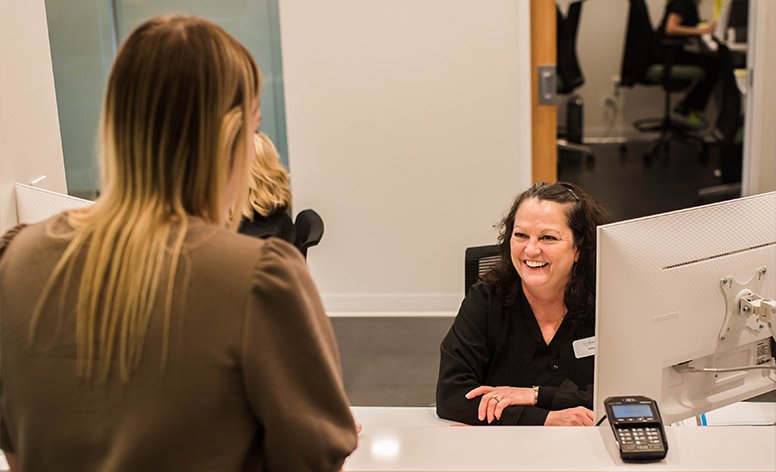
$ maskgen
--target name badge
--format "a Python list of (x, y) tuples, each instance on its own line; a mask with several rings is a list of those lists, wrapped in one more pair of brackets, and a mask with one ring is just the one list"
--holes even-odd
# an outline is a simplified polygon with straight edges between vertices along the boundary
[(574, 353), (576, 358), (579, 359), (595, 355), (596, 347), (596, 340), (595, 336), (590, 337), (576, 340), (572, 342)]

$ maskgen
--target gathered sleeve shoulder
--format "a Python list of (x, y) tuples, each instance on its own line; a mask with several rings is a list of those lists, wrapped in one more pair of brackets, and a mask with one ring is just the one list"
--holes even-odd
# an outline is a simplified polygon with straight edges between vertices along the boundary
[(340, 469), (346, 457), (356, 448), (355, 427), (343, 386), (339, 356), (332, 328), (304, 260), (296, 248), (278, 239), (268, 239), (264, 245), (253, 274), (253, 283), (246, 310), (242, 338), (242, 358), (245, 388), (261, 427), (265, 465), (268, 470), (335, 471)]

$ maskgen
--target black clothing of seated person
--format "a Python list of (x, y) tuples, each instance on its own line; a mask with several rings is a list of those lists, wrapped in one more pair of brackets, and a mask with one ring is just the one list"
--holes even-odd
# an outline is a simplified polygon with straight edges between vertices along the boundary
[(495, 267), (469, 291), (450, 330), (441, 344), (440, 370), (436, 393), (437, 413), (440, 417), (469, 424), (534, 425), (593, 425), (593, 355), (576, 357), (574, 345), (583, 346), (595, 333), (595, 304), (596, 226), (610, 221), (605, 211), (576, 185), (564, 183), (535, 185), (518, 196), (500, 227), (499, 243), (501, 258)]
[[(701, 115), (706, 107), (710, 96), (718, 79), (721, 66), (718, 58), (713, 54), (700, 54), (689, 52), (681, 48), (675, 52), (673, 63), (679, 65), (695, 65), (704, 69), (705, 77), (697, 81), (683, 99), (673, 110), (681, 115)], [(701, 0), (668, 0), (665, 8), (664, 15), (657, 30), (658, 37), (673, 38), (685, 38), (686, 42), (689, 38), (714, 33), (715, 25), (700, 26), (700, 17), (697, 5)]]
[(268, 216), (264, 216), (255, 211), (251, 218), (244, 218), (241, 222), (238, 231), (243, 234), (260, 238), (265, 239), (269, 237), (278, 237), (294, 245), (296, 232), (294, 224), (285, 207), (283, 207)]
[(257, 132), (254, 138), (255, 156), (251, 169), (250, 189), (247, 204), (242, 213), (243, 218), (238, 229), (240, 233), (261, 238), (278, 237), (294, 245), (296, 233), (294, 224), (287, 211), (291, 203), (291, 195), (288, 177), (288, 173), (279, 161), (277, 150), (271, 140), (263, 132)]
[(582, 406), (593, 409), (593, 379), (594, 357), (575, 358), (572, 346), (573, 341), (595, 336), (595, 324), (592, 318), (578, 320), (564, 319), (549, 344), (545, 343), (539, 325), (522, 291), (515, 302), (508, 304), (497, 295), (493, 287), (482, 281), (474, 285), (465, 299), (453, 326), (442, 344), (442, 356), (438, 392), (438, 416), (469, 424), (478, 424), (478, 401), (466, 399), (465, 394), (479, 385), (540, 386), (536, 405), (512, 405), (505, 409), (496, 424), (511, 425), (541, 425), (545, 423), (549, 411)]

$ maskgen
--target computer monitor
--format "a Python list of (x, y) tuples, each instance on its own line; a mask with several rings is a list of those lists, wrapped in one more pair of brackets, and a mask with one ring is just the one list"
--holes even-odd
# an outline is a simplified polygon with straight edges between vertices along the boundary
[(746, 43), (747, 41), (749, 4), (748, 0), (726, 0), (723, 4), (720, 13), (715, 32), (715, 36), (722, 40), (737, 43)]
[(56, 214), (66, 210), (80, 208), (91, 205), (92, 201), (87, 200), (25, 184), (17, 183), (15, 186), (15, 192), (18, 223), (32, 224), (46, 219)]
[[(769, 316), (775, 328), (776, 296), (776, 192), (748, 197), (605, 225), (598, 228), (596, 350), (594, 390), (594, 405), (596, 421), (604, 415), (603, 401), (609, 396), (644, 395), (657, 400), (664, 422), (673, 423), (776, 389), (776, 372), (767, 366), (773, 363), (771, 348), (772, 331), (763, 319)], [(686, 370), (703, 368), (726, 369), (754, 365), (760, 368), (728, 372), (690, 372)]]
[(736, 34), (734, 39), (736, 43), (746, 43), (747, 41), (749, 5), (749, 0), (731, 0), (731, 6), (727, 24), (728, 29), (732, 28)]

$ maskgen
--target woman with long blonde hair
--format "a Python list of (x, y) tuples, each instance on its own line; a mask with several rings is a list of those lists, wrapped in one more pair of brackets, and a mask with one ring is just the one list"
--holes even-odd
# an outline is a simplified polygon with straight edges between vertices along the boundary
[(101, 120), (100, 155), (103, 166), (103, 190), (99, 199), (87, 209), (70, 211), (8, 234), (0, 243), (0, 442), (14, 469), (34, 470), (338, 470), (355, 445), (355, 429), (342, 384), (338, 355), (332, 331), (301, 255), (285, 242), (244, 237), (228, 227), (230, 209), (247, 198), (254, 130), (259, 122), (260, 71), (246, 49), (218, 26), (197, 17), (173, 15), (153, 19), (136, 28), (119, 51), (110, 75)]
[(292, 201), (288, 173), (279, 160), (279, 155), (275, 146), (268, 136), (262, 132), (257, 132), (254, 137), (254, 146), (255, 152), (251, 168), (251, 177), (249, 181), (249, 191), (247, 202), (242, 211), (243, 219), (239, 227), (239, 232), (256, 237), (263, 238), (274, 236), (294, 244), (296, 233), (294, 225), (288, 212)]

